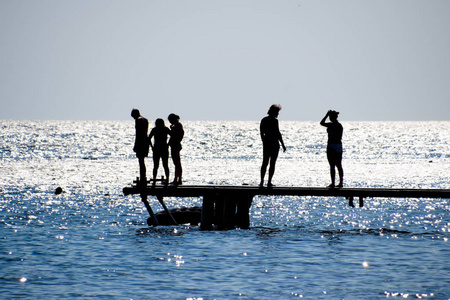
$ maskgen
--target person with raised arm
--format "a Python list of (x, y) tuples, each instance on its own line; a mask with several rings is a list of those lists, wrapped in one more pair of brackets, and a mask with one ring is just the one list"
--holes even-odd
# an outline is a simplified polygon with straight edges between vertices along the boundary
[[(327, 145), (327, 157), (330, 167), (331, 184), (327, 187), (332, 188), (337, 187), (338, 188), (343, 187), (343, 176), (344, 174), (342, 166), (342, 155), (343, 151), (342, 144), (343, 127), (337, 119), (339, 114), (339, 112), (330, 109), (320, 123), (322, 126), (327, 127), (328, 138)], [(339, 175), (339, 183), (336, 187), (335, 181), (336, 167)], [(331, 122), (325, 122), (328, 117)]]

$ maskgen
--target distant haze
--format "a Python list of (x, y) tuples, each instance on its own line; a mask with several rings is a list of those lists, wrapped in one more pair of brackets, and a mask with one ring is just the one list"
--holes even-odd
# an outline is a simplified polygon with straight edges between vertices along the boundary
[(269, 106), (274, 103), (283, 105), (279, 120), (320, 120), (329, 109), (341, 111), (340, 120), (449, 120), (450, 106), (450, 1), (408, 0), (385, 1), (287, 0), (83, 0), (71, 1), (49, 0), (0, 0), (0, 119), (113, 120), (129, 120), (131, 108), (138, 108), (148, 119), (165, 118), (173, 111), (184, 120), (258, 120), (265, 116)]

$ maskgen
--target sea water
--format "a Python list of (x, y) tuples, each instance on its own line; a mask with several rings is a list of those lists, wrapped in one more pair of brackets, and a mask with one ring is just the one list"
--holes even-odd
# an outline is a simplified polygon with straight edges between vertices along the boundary
[[(0, 121), (0, 298), (5, 299), (275, 299), (381, 299), (385, 298), (414, 299), (450, 299), (450, 199), (424, 199), (368, 198), (363, 208), (350, 208), (344, 198), (259, 196), (254, 198), (250, 213), (251, 228), (247, 230), (200, 231), (198, 226), (189, 225), (149, 227), (145, 224), (148, 214), (138, 196), (124, 196), (122, 190), (138, 176), (138, 163), (132, 150), (134, 141), (134, 121)], [(424, 188), (450, 189), (450, 122), (342, 122), (344, 129), (344, 153), (345, 187)], [(184, 185), (258, 185), (262, 151), (258, 122), (184, 121), (185, 136), (181, 153)], [(278, 159), (273, 183), (279, 186), (299, 186), (322, 187), (330, 183), (326, 153), (326, 130), (317, 122), (279, 122), (287, 149)], [(166, 198), (168, 208), (201, 206), (202, 198)], [(149, 198), (154, 211), (162, 210), (157, 200)], [(150, 156), (147, 161), (148, 178), (154, 165)], [(62, 194), (54, 195), (57, 187), (64, 189)]]

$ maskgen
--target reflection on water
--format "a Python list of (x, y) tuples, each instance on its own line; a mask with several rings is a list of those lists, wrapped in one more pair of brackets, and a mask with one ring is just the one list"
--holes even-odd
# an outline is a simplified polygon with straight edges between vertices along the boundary
[[(450, 206), (448, 199), (366, 199), (364, 208), (350, 208), (344, 198), (294, 197), (255, 197), (251, 207), (251, 230), (200, 231), (197, 226), (173, 226), (150, 228), (145, 224), (148, 214), (138, 197), (123, 197), (122, 191), (138, 174), (137, 162), (132, 151), (134, 128), (132, 122), (57, 122), (1, 121), (0, 158), (0, 292), (4, 298), (81, 298), (99, 297), (110, 299), (278, 299), (295, 298), (318, 299), (374, 299), (391, 297), (414, 299), (447, 299), (450, 294), (449, 264)], [(448, 133), (450, 122), (346, 122), (344, 126), (344, 167), (346, 171), (346, 185), (357, 187), (449, 188), (450, 160)], [(184, 122), (186, 133), (182, 154), (187, 184), (258, 184), (261, 153), (258, 122)], [(288, 151), (280, 156), (274, 180), (277, 185), (298, 186), (325, 186), (328, 182), (328, 168), (324, 151), (325, 133), (316, 122), (279, 122)], [(201, 198), (166, 198), (168, 208), (201, 205)], [(155, 211), (162, 209), (156, 199), (149, 199)], [(53, 194), (57, 186), (64, 188), (61, 195)]]

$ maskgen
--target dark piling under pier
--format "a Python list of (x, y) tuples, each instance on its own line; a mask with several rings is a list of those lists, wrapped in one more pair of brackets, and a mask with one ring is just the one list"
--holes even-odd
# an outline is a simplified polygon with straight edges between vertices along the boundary
[(260, 195), (265, 196), (308, 196), (331, 197), (345, 197), (348, 201), (348, 205), (354, 207), (353, 199), (358, 198), (360, 207), (364, 206), (364, 199), (380, 197), (385, 198), (450, 198), (450, 189), (412, 189), (390, 188), (336, 188), (332, 189), (328, 188), (312, 187), (273, 187), (271, 188), (245, 185), (239, 186), (213, 185), (182, 185), (178, 186), (150, 185), (140, 186), (138, 181), (134, 186), (123, 188), (124, 195), (139, 194), (147, 209), (150, 215), (151, 222), (148, 224), (158, 225), (158, 220), (147, 200), (147, 196), (153, 196), (157, 198), (170, 218), (174, 225), (179, 223), (167, 208), (163, 201), (164, 197), (203, 197), (203, 202), (201, 212), (200, 228), (204, 230), (209, 230), (216, 228), (222, 230), (237, 228), (248, 229), (250, 224), (250, 219), (249, 212), (252, 202), (253, 197)]

